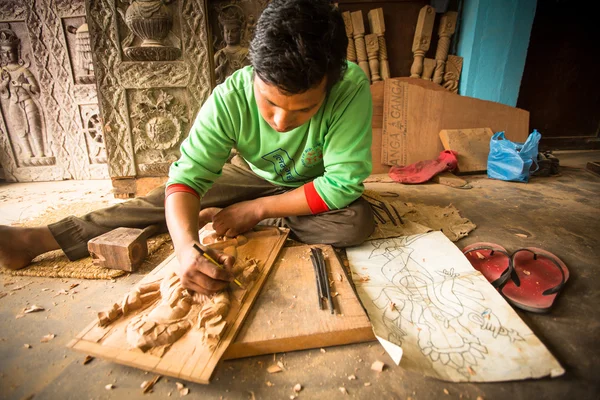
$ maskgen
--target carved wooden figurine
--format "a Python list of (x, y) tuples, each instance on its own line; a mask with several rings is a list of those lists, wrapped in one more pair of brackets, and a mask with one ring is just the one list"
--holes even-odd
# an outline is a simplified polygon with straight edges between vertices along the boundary
[(446, 60), (448, 55), (451, 38), (455, 31), (457, 18), (457, 12), (447, 12), (441, 18), (438, 32), (439, 38), (435, 55), (436, 63), (435, 71), (433, 79), (434, 83), (440, 84), (442, 83), (445, 67)]
[(343, 18), (345, 27), (346, 35), (348, 39), (347, 56), (347, 60), (355, 63), (357, 62), (357, 58), (355, 44), (353, 38), (353, 27), (350, 13), (351, 12), (347, 11), (342, 13)]
[(435, 11), (433, 7), (429, 6), (425, 6), (420, 10), (415, 33), (412, 50), (414, 57), (413, 63), (411, 67), (411, 77), (416, 78), (420, 78), (423, 70), (423, 61), (425, 54), (430, 47), (433, 28), (435, 17)]
[(379, 48), (377, 35), (373, 33), (365, 36), (366, 41), (366, 45), (369, 63), (371, 73), (372, 77), (371, 81), (374, 82), (381, 81), (381, 78), (379, 74), (379, 67), (378, 54)]
[(444, 77), (443, 86), (448, 90), (456, 94), (458, 91), (459, 80), (462, 69), (463, 62), (463, 58), (458, 56), (453, 55), (449, 55), (446, 63)]
[(362, 11), (351, 12), (351, 16), (353, 28), (353, 32), (357, 56), (358, 62), (359, 65), (369, 79), (371, 78), (370, 72), (366, 49), (365, 38), (364, 40), (365, 32)]
[(423, 70), (421, 78), (425, 80), (431, 81), (436, 65), (436, 60), (434, 59), (428, 58), (424, 58), (423, 65)]
[(379, 55), (379, 66), (381, 79), (385, 80), (390, 78), (390, 73), (388, 60), (386, 43), (384, 35), (385, 31), (385, 26), (383, 12), (382, 8), (378, 8), (369, 11), (368, 17), (371, 33), (376, 34), (378, 39)]

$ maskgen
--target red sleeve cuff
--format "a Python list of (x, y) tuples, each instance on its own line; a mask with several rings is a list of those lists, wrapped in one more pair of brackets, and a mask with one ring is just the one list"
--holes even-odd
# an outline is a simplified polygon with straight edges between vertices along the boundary
[(304, 185), (304, 191), (307, 202), (313, 214), (318, 214), (324, 212), (329, 211), (329, 207), (327, 205), (320, 196), (316, 190), (313, 181)]
[(186, 192), (194, 195), (198, 198), (200, 198), (199, 194), (192, 188), (190, 186), (183, 184), (171, 184), (173, 185), (169, 185), (166, 189), (165, 195), (165, 199), (170, 195), (173, 193), (180, 192)]

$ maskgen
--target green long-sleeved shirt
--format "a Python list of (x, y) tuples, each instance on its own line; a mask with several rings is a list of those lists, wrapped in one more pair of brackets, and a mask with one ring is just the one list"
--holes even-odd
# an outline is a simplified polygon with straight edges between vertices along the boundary
[(315, 115), (303, 125), (290, 131), (282, 133), (275, 131), (261, 116), (256, 103), (253, 88), (253, 70), (251, 66), (238, 70), (222, 84), (216, 87), (199, 112), (188, 137), (181, 145), (181, 158), (171, 165), (168, 184), (186, 184), (202, 197), (219, 176), (231, 150), (234, 146), (256, 174), (274, 184), (289, 187), (299, 187), (312, 181), (317, 193), (330, 209), (343, 208), (359, 197), (364, 190), (363, 181), (371, 172), (372, 104), (369, 81), (357, 64), (348, 62), (348, 68), (342, 79), (331, 88), (325, 100)]

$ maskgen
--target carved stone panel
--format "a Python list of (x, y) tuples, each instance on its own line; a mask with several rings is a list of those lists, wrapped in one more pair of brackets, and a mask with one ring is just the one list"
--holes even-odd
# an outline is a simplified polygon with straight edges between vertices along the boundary
[(210, 93), (213, 79), (211, 56), (212, 50), (208, 38), (205, 0), (85, 0), (87, 11), (92, 53), (94, 58), (94, 72), (98, 80), (99, 100), (110, 174), (113, 179), (146, 176), (163, 176), (167, 174), (169, 165), (179, 156), (179, 145), (187, 135), (193, 118)]
[(7, 181), (24, 181), (78, 179), (97, 179), (109, 177), (107, 167), (97, 157), (94, 163), (87, 142), (88, 129), (82, 117), (81, 106), (86, 104), (97, 108), (97, 102), (94, 72), (90, 57), (89, 38), (86, 34), (86, 20), (83, 0), (39, 0), (35, 2), (24, 0), (0, 0), (0, 161)]

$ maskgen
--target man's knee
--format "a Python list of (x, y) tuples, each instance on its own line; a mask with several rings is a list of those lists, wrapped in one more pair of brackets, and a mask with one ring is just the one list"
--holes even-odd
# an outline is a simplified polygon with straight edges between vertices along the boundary
[(349, 206), (347, 209), (350, 213), (347, 220), (347, 229), (340, 229), (337, 242), (330, 244), (334, 247), (349, 247), (362, 244), (373, 232), (375, 228), (375, 223), (373, 214), (369, 203), (361, 197)]

